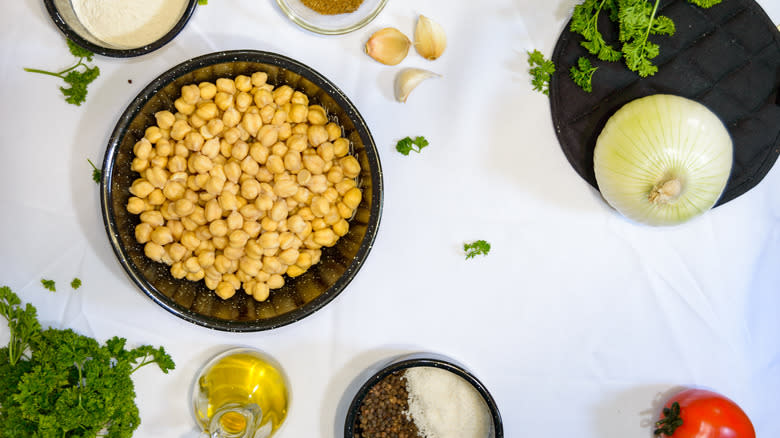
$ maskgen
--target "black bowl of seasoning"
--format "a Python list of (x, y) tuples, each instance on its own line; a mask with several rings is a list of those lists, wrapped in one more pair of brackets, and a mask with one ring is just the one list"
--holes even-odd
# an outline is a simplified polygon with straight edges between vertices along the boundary
[(315, 33), (327, 35), (336, 35), (349, 33), (365, 26), (378, 16), (386, 4), (388, 0), (277, 0), (277, 4), (287, 17), (302, 28)]
[[(121, 265), (135, 285), (165, 310), (191, 323), (213, 329), (235, 332), (249, 332), (273, 329), (299, 321), (327, 305), (348, 286), (364, 263), (372, 247), (380, 223), (383, 193), (382, 172), (376, 145), (365, 121), (349, 98), (329, 80), (308, 66), (279, 54), (250, 50), (239, 50), (213, 53), (191, 59), (166, 71), (146, 86), (121, 115), (109, 140), (102, 167), (101, 210), (109, 241)], [(294, 90), (306, 96), (309, 104), (331, 123), (340, 126), (341, 142), (347, 145), (348, 155), (359, 163), (359, 172), (351, 183), (363, 193), (347, 221), (350, 228), (331, 246), (323, 246), (319, 260), (302, 273), (288, 277), (289, 272), (274, 274), (284, 278), (283, 286), (266, 289), (266, 296), (260, 299), (245, 289), (246, 281), (228, 297), (219, 296), (205, 284), (208, 278), (190, 279), (178, 277), (164, 261), (156, 261), (149, 257), (147, 247), (152, 242), (138, 243), (139, 225), (148, 224), (141, 216), (128, 210), (131, 200), (139, 197), (132, 192), (134, 183), (140, 179), (134, 163), (138, 162), (136, 146), (147, 141), (147, 131), (156, 129), (158, 113), (165, 112), (174, 119), (172, 112), (182, 116), (180, 112), (183, 87), (213, 86), (219, 80), (242, 77), (246, 80), (256, 74), (263, 77), (263, 85)], [(160, 154), (156, 159), (169, 164), (174, 161), (170, 148), (175, 142), (187, 154), (183, 141), (174, 139), (171, 128), (168, 152), (162, 153), (160, 137), (154, 147)], [(173, 231), (173, 219), (161, 217), (168, 222), (156, 225)], [(161, 246), (171, 257), (174, 243)], [(247, 133), (247, 142), (253, 144), (260, 142)], [(143, 212), (158, 213), (145, 209), (152, 204), (150, 194)], [(155, 160), (149, 154), (148, 166), (153, 166)], [(224, 93), (227, 102), (237, 102), (239, 98), (231, 99)], [(216, 265), (214, 258), (205, 271)], [(242, 254), (251, 257), (247, 246)], [(260, 167), (256, 164), (255, 170), (259, 176)]]
[(44, 4), (52, 20), (66, 37), (79, 46), (100, 55), (122, 58), (140, 56), (156, 50), (170, 42), (182, 31), (194, 12), (199, 0), (167, 0), (163, 2), (146, 0), (44, 0)]
[(467, 438), (503, 438), (503, 428), (500, 413), (493, 398), (486, 388), (471, 372), (451, 359), (431, 353), (420, 353), (397, 358), (374, 374), (361, 386), (347, 410), (344, 431), (345, 438), (367, 438), (375, 436), (395, 436), (422, 437), (431, 436)]

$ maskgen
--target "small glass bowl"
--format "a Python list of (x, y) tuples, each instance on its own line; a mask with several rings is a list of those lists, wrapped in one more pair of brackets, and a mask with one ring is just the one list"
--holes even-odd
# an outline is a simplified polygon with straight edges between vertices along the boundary
[(388, 0), (364, 0), (358, 9), (351, 13), (329, 15), (321, 14), (307, 7), (299, 0), (277, 0), (279, 7), (294, 23), (307, 30), (324, 35), (336, 35), (349, 33), (365, 26), (375, 18), (384, 8)]

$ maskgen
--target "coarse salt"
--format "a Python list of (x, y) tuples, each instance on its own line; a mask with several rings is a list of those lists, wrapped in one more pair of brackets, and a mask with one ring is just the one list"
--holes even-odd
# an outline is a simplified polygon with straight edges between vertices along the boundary
[(187, 0), (73, 0), (72, 5), (79, 20), (94, 37), (119, 48), (137, 48), (151, 43), (159, 39), (172, 29), (181, 17), (187, 4)]
[(406, 386), (409, 397), (409, 408), (406, 416), (412, 419), (424, 438), (485, 438), (489, 436), (492, 423), (485, 401), (473, 386), (463, 378), (449, 371), (433, 367), (413, 367), (405, 370)]

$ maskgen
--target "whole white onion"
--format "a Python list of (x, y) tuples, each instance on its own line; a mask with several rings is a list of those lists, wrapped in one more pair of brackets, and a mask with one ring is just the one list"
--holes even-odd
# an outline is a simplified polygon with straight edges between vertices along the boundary
[(673, 225), (682, 223), (712, 208), (722, 194), (729, 177), (733, 160), (733, 147), (731, 137), (720, 119), (704, 105), (689, 99), (672, 95), (658, 94), (636, 99), (623, 106), (609, 119), (597, 140), (594, 155), (594, 168), (598, 187), (606, 201), (619, 212), (632, 220), (650, 225)]

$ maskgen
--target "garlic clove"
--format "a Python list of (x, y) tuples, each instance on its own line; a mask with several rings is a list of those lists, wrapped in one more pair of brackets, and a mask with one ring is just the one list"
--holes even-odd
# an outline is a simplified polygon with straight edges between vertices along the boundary
[(427, 70), (415, 68), (408, 68), (399, 72), (395, 81), (395, 91), (396, 99), (400, 102), (406, 102), (408, 96), (414, 88), (426, 79), (433, 77), (440, 77), (441, 75), (435, 73)]
[(423, 57), (429, 60), (434, 60), (441, 56), (445, 49), (447, 44), (446, 35), (442, 27), (437, 23), (427, 17), (420, 15), (415, 29), (414, 40), (414, 46), (418, 53)]
[(411, 43), (408, 37), (397, 29), (393, 28), (385, 28), (376, 32), (370, 37), (365, 46), (366, 53), (374, 59), (381, 63), (388, 65), (397, 65), (407, 56)]

